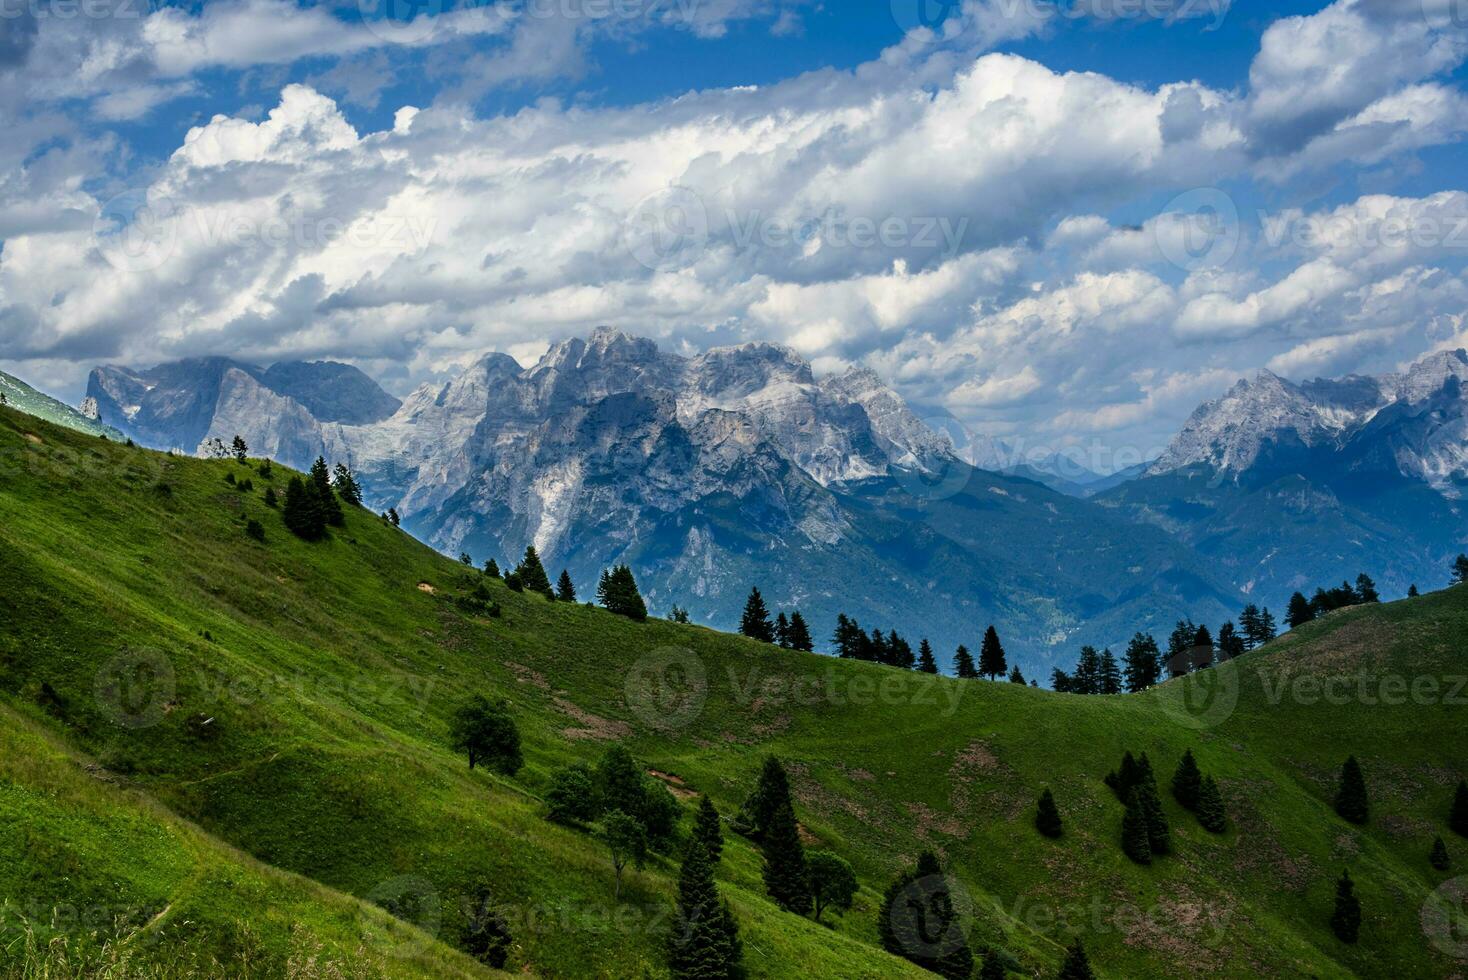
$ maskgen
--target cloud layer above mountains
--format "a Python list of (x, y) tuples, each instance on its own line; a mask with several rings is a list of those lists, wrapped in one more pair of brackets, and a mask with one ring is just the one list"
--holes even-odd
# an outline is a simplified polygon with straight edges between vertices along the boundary
[[(512, 76), (575, 71), (589, 32), (632, 32), (627, 24), (561, 23), (529, 23), (508, 4), (445, 11), (432, 33), (341, 22), (327, 9), (249, 0), (208, 5), (196, 14), (167, 7), (79, 42), (54, 20), (7, 25), (0, 65), (47, 95), (0, 107), (26, 148), (1, 151), (0, 359), (37, 382), (76, 387), (87, 365), (221, 353), (252, 359), (328, 357), (353, 361), (400, 391), (493, 347), (530, 359), (551, 341), (607, 323), (688, 350), (754, 338), (785, 342), (826, 370), (859, 361), (877, 369), (915, 403), (1026, 442), (1157, 448), (1196, 405), (1260, 366), (1293, 376), (1390, 369), (1431, 349), (1466, 344), (1468, 194), (1453, 188), (1329, 195), (1319, 187), (1411, 169), (1417, 154), (1456, 145), (1468, 126), (1468, 103), (1453, 79), (1468, 53), (1468, 32), (1445, 5), (1356, 0), (1267, 26), (1245, 81), (1228, 91), (1185, 79), (1151, 85), (1056, 69), (1001, 48), (1054, 30), (1038, 5), (971, 2), (936, 30), (919, 29), (857, 69), (810, 72), (773, 85), (703, 90), (630, 107), (541, 101), (505, 114), (479, 114), (465, 101)], [(117, 137), (76, 127), (79, 113), (106, 120), (139, 115), (206, 84), (211, 71), (327, 58), (338, 70), (419, 47), (463, 53), (434, 101), (397, 110), (391, 128), (359, 132), (328, 84), (285, 84), (264, 115), (220, 114), (192, 129), (161, 166), (116, 175)], [(678, 9), (681, 29), (714, 36), (745, 17), (790, 22), (803, 6), (731, 0)]]

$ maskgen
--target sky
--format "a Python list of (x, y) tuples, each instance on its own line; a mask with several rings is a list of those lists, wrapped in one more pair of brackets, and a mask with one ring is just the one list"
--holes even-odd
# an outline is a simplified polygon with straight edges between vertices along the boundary
[(75, 404), (91, 367), (221, 354), (256, 363), (327, 358), (355, 363), (397, 394), (451, 376), (489, 349), (532, 363), (552, 343), (607, 323), (685, 353), (756, 340), (790, 345), (824, 374), (858, 363), (876, 369), (927, 418), (951, 420), (1022, 447), (1066, 450), (1102, 473), (1156, 453), (1200, 403), (1263, 369), (1294, 379), (1399, 370), (1430, 351), (1466, 346), (1468, 0), (1356, 0), (1258, 5), (1215, 0), (362, 0), (343, 5), (267, 0), (0, 0), (0, 367)]

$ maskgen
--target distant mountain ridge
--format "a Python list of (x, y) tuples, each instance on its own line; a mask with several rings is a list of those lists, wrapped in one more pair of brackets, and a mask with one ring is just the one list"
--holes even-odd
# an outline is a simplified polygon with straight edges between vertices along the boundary
[(613, 561), (632, 563), (655, 612), (679, 603), (702, 622), (732, 627), (752, 584), (779, 608), (801, 607), (823, 640), (840, 611), (868, 626), (929, 636), (945, 660), (960, 641), (973, 647), (987, 623), (998, 623), (1013, 653), (1032, 666), (1054, 654), (1068, 663), (1077, 642), (1123, 642), (1137, 628), (1165, 629), (1182, 614), (1221, 620), (1243, 600), (1234, 588), (1157, 529), (1128, 527), (1109, 512), (1026, 479), (983, 472), (958, 459), (951, 438), (930, 428), (874, 373), (861, 367), (817, 380), (809, 364), (788, 348), (761, 343), (713, 349), (689, 358), (661, 351), (651, 340), (604, 328), (557, 344), (529, 369), (504, 354), (486, 354), (450, 382), (424, 385), (407, 396), (390, 416), (363, 423), (317, 418), (301, 400), (267, 386), (268, 374), (231, 362), (193, 362), (138, 372), (109, 367), (92, 376), (104, 414), (119, 412), (147, 444), (181, 446), (241, 434), (254, 450), (302, 467), (318, 454), (354, 467), (374, 508), (396, 507), (407, 527), (446, 553), (509, 561), (533, 543), (554, 571), (564, 566), (585, 586)]

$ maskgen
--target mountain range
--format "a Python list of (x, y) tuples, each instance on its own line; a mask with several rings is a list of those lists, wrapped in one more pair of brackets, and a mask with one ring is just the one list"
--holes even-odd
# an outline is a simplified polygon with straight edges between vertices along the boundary
[(147, 445), (195, 452), (208, 441), (242, 435), (255, 452), (301, 468), (320, 454), (356, 470), (370, 507), (397, 509), (406, 527), (442, 551), (508, 563), (533, 543), (554, 573), (564, 566), (584, 588), (614, 561), (632, 564), (655, 613), (681, 604), (701, 623), (733, 627), (751, 585), (758, 585), (774, 608), (800, 608), (823, 639), (840, 611), (868, 626), (931, 638), (942, 659), (993, 622), (1028, 671), (1070, 661), (1080, 643), (1120, 645), (1137, 629), (1165, 632), (1181, 616), (1216, 625), (1252, 598), (1279, 609), (1291, 591), (1370, 571), (1388, 591), (1437, 583), (1466, 534), (1457, 494), (1464, 484), (1463, 351), (1433, 355), (1400, 376), (1292, 383), (1266, 372), (1199, 409), (1163, 455), (1149, 466), (1106, 479), (1061, 477), (979, 436), (963, 447), (929, 426), (877, 375), (864, 367), (817, 379), (809, 364), (788, 348), (756, 342), (685, 357), (661, 351), (652, 340), (605, 329), (556, 344), (530, 369), (504, 354), (489, 353), (447, 383), (423, 385), (400, 402), (355, 368), (331, 363), (284, 363), (266, 369), (221, 358), (182, 361), (143, 371), (111, 366), (93, 370), (87, 389), (101, 419)]

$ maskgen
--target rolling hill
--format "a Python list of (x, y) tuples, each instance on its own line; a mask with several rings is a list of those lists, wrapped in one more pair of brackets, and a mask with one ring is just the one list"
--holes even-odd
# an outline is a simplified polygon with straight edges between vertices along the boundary
[[(875, 918), (882, 890), (925, 847), (939, 852), (969, 896), (969, 942), (1003, 947), (1029, 976), (1053, 976), (1071, 939), (1083, 939), (1101, 976), (1456, 976), (1468, 969), (1448, 935), (1424, 936), (1423, 911), (1446, 912), (1427, 850), (1443, 834), (1461, 870), (1468, 846), (1444, 827), (1453, 788), (1468, 772), (1468, 736), (1455, 679), (1468, 673), (1468, 589), (1339, 612), (1212, 671), (1128, 697), (1087, 697), (924, 675), (785, 651), (697, 627), (625, 621), (602, 610), (508, 591), (360, 509), (316, 545), (291, 537), (261, 495), (290, 477), (284, 467), (176, 457), (105, 441), (0, 408), (0, 849), (0, 972), (21, 974), (61, 955), (137, 958), (122, 975), (445, 975), (490, 973), (457, 952), (468, 896), (486, 886), (514, 935), (507, 971), (552, 977), (666, 976), (662, 954), (678, 866), (664, 854), (630, 874), (617, 902), (606, 851), (590, 835), (547, 821), (543, 799), (553, 771), (623, 742), (686, 803), (707, 794), (727, 817), (750, 790), (766, 753), (785, 760), (808, 847), (833, 849), (853, 863), (862, 887), (852, 911), (823, 925), (779, 911), (763, 894), (758, 851), (729, 829), (719, 880), (740, 925), (751, 976), (926, 976), (880, 948)], [(1102, 780), (1127, 750), (1149, 752), (1163, 784), (1186, 749), (1221, 783), (1230, 829), (1213, 836), (1167, 797), (1174, 854), (1143, 868), (1119, 850), (1122, 809)], [(450, 747), (448, 717), (471, 694), (507, 697), (521, 730), (527, 764), (513, 779), (470, 769)], [(1347, 753), (1360, 758), (1372, 793), (1373, 821), (1361, 829), (1332, 812), (1336, 774)], [(1360, 944), (1341, 945), (1328, 926), (1335, 880), (1349, 867), (1365, 907)], [(1051, 787), (1067, 824), (1058, 842), (1034, 833), (1033, 801)], [(496, 617), (459, 598), (483, 584), (502, 612)], [(655, 698), (675, 671), (687, 680), (681, 701)], [(265, 526), (263, 543), (245, 536), (250, 519)], [(394, 926), (375, 904), (408, 921)]]

